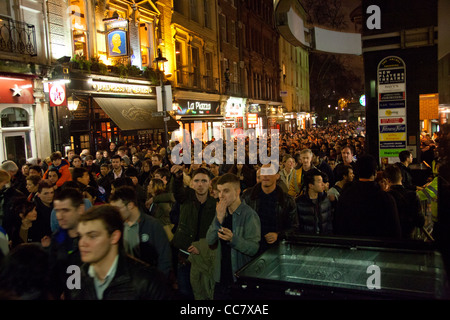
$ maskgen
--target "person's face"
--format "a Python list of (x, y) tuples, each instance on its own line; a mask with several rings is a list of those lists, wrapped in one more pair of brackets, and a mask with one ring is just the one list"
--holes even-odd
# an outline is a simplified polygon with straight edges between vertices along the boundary
[(87, 166), (92, 166), (93, 162), (93, 160), (86, 160), (85, 162)]
[(192, 187), (195, 191), (197, 195), (204, 195), (208, 193), (210, 184), (210, 179), (208, 175), (202, 173), (198, 173), (193, 177), (192, 182)]
[(111, 164), (113, 169), (120, 169), (121, 165), (121, 160), (119, 159), (112, 159)]
[(142, 166), (142, 167), (145, 172), (149, 172), (150, 170), (150, 165), (146, 163), (145, 162)]
[(54, 208), (58, 222), (59, 226), (63, 229), (68, 230), (72, 230), (77, 227), (80, 214), (83, 212), (84, 207), (82, 204), (79, 208), (72, 206), (72, 199), (66, 199), (62, 200), (54, 200)]
[(164, 183), (165, 184), (167, 183), (166, 179), (159, 174), (160, 173), (155, 173), (154, 176), (154, 178), (162, 180)]
[(75, 158), (77, 159), (73, 159), (72, 163), (74, 167), (81, 167), (82, 163), (81, 159), (79, 158)]
[(40, 176), (40, 172), (39, 172), (34, 169), (30, 169), (29, 171), (29, 175), (33, 175)]
[(312, 190), (318, 193), (320, 193), (324, 191), (325, 189), (325, 184), (324, 184), (322, 176), (315, 176), (314, 179), (314, 184), (309, 184), (310, 191), (311, 190)]
[(300, 160), (302, 164), (302, 166), (306, 166), (307, 167), (311, 166), (312, 159), (312, 155), (310, 153), (300, 154)]
[(54, 184), (58, 181), (58, 177), (57, 173), (53, 171), (49, 171), (47, 177), (50, 181), (50, 182)]
[(75, 152), (71, 151), (69, 152), (68, 153), (68, 158), (71, 159), (75, 154)]
[(22, 219), (27, 219), (29, 221), (35, 221), (37, 218), (37, 214), (36, 207), (35, 207), (25, 215), (23, 214), (21, 214)]
[(132, 159), (132, 160), (135, 165), (138, 161), (139, 160), (137, 156), (133, 156)]
[(97, 151), (96, 154), (96, 159), (101, 160), (102, 158), (103, 157), (101, 152), (99, 151)]
[(84, 172), (82, 177), (77, 179), (78, 181), (84, 185), (88, 185), (90, 181), (90, 178), (88, 172)]
[[(260, 176), (261, 186), (269, 188), (274, 186), (279, 178), (279, 174), (261, 174), (260, 172)], [(269, 168), (272, 166), (269, 164), (265, 165), (263, 165), (263, 168)]]
[(349, 169), (347, 179), (348, 182), (352, 182), (354, 179), (354, 173), (353, 169)]
[(158, 166), (162, 163), (161, 162), (157, 157), (152, 157), (151, 159), (153, 167), (154, 166)]
[(100, 171), (103, 176), (106, 176), (108, 174), (109, 170), (107, 167), (102, 167), (101, 166)]
[(341, 152), (343, 162), (345, 163), (349, 163), (352, 162), (352, 158), (353, 156), (351, 150), (348, 148), (344, 148)]
[(108, 157), (108, 153), (109, 152), (105, 151), (104, 150), (103, 155), (105, 158)]
[(235, 186), (235, 184), (229, 182), (221, 185), (216, 185), (219, 193), (219, 199), (221, 202), (225, 202), (226, 206), (228, 207), (232, 205), (239, 198), (240, 188)]
[(29, 173), (29, 167), (28, 165), (24, 165), (23, 167), (22, 165), (22, 171), (23, 175), (28, 175)]
[(117, 208), (120, 212), (123, 221), (127, 221), (130, 217), (131, 216), (131, 212), (129, 209), (129, 203), (124, 203), (120, 198), (119, 200), (113, 201), (110, 202), (111, 205)]
[(116, 146), (114, 143), (111, 143), (110, 146), (110, 151), (113, 152), (115, 150)]
[(52, 188), (42, 188), (41, 192), (37, 194), (39, 195), (38, 196), (44, 204), (49, 204), (53, 202), (54, 194), (54, 189)]
[(294, 167), (295, 163), (295, 160), (292, 158), (290, 158), (286, 160), (285, 165), (286, 166), (284, 166), (286, 170), (290, 170)]
[(53, 162), (53, 163), (55, 166), (59, 166), (60, 165), (62, 160), (60, 159), (55, 159)]
[(37, 192), (38, 186), (33, 184), (32, 181), (28, 180), (26, 182), (26, 188), (28, 191), (28, 192), (32, 193)]
[(79, 243), (78, 242), (81, 259), (84, 263), (97, 263), (103, 260), (111, 251), (113, 246), (117, 244), (121, 234), (119, 230), (114, 231), (110, 236), (101, 220), (92, 220), (90, 221), (84, 221), (79, 224), (78, 228), (78, 232), (80, 236)]
[(212, 173), (216, 176), (218, 176), (219, 172), (219, 166), (215, 164), (211, 164), (209, 167), (211, 172)]
[(409, 165), (410, 164), (413, 162), (413, 156), (411, 153), (407, 159)]

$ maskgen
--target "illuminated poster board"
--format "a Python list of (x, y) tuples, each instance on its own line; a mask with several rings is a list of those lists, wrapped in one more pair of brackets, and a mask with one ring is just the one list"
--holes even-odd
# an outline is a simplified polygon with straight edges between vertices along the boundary
[(400, 152), (406, 149), (407, 129), (406, 120), (407, 116), (406, 109), (406, 70), (404, 61), (400, 58), (395, 56), (390, 56), (383, 59), (378, 66), (378, 112), (379, 144), (379, 156), (382, 163), (385, 158), (389, 164), (396, 161)]

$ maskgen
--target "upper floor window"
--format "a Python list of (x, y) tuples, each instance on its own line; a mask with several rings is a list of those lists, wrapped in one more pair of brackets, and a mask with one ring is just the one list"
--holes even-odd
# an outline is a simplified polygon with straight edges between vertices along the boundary
[(179, 13), (183, 15), (185, 15), (185, 5), (184, 0), (175, 0), (173, 1), (174, 11)]
[(146, 23), (140, 23), (139, 27), (140, 47), (141, 52), (142, 66), (151, 67), (154, 59), (153, 36), (153, 24), (145, 22)]
[(190, 17), (193, 21), (200, 22), (199, 19), (198, 1), (199, 0), (189, 0), (190, 8)]
[(212, 27), (211, 16), (210, 3), (212, 3), (208, 0), (205, 0), (203, 1), (204, 5), (204, 26), (208, 28), (210, 28)]
[(71, 0), (70, 13), (71, 11), (71, 23), (73, 42), (73, 50), (75, 55), (83, 56), (87, 58), (88, 56), (87, 26), (86, 8), (84, 0)]

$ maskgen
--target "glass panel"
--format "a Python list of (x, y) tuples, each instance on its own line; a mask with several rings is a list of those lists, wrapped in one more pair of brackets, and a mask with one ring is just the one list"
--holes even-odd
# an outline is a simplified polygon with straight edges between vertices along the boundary
[(1, 114), (1, 125), (3, 128), (12, 127), (25, 127), (29, 125), (28, 122), (28, 112), (25, 110), (21, 108), (14, 108), (10, 107), (12, 108), (7, 108), (2, 111)]

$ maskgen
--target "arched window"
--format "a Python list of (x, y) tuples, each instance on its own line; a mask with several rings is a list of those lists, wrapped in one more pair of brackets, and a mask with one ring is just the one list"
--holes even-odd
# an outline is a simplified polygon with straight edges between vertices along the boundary
[(20, 108), (10, 107), (1, 111), (1, 127), (3, 128), (20, 127), (28, 127), (29, 125), (29, 116), (28, 112), (24, 109)]

